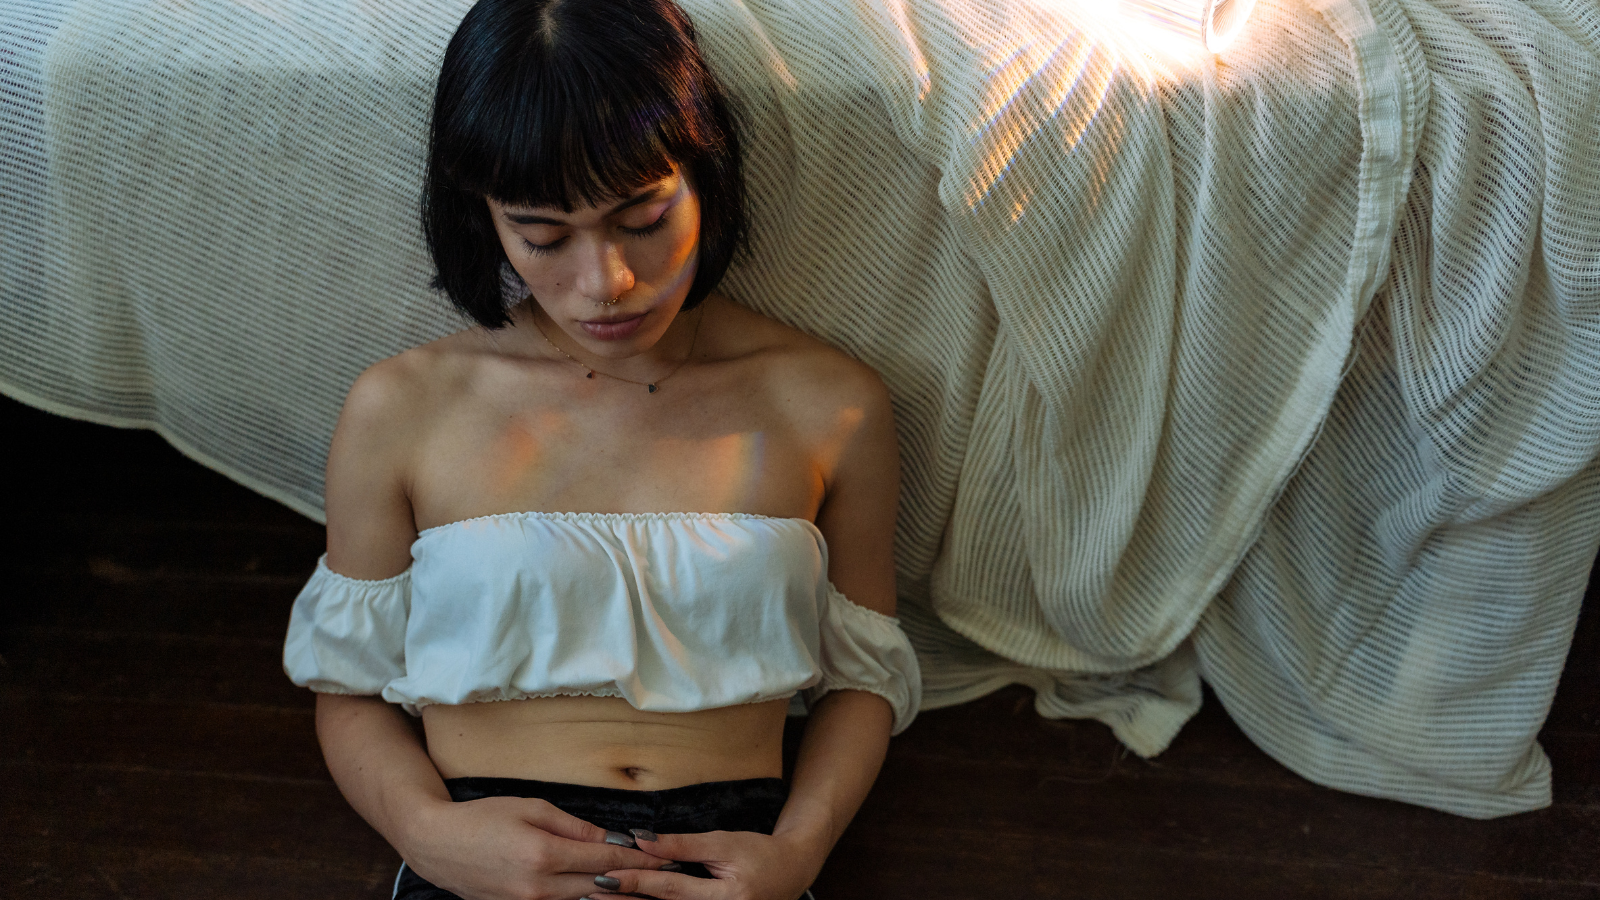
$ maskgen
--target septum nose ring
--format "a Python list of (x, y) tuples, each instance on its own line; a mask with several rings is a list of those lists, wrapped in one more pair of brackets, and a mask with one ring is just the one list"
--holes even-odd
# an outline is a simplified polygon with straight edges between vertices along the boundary
[(600, 305), (606, 307), (614, 306), (616, 304), (620, 301), (620, 294), (607, 301), (595, 301)]

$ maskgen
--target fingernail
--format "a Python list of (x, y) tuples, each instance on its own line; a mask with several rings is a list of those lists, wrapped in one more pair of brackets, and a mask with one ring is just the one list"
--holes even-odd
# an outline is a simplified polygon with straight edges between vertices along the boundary
[(680, 863), (673, 861), (661, 866), (658, 871), (671, 872), (680, 872), (683, 867)]
[(634, 828), (630, 830), (633, 836), (639, 840), (652, 841), (657, 841), (659, 836), (648, 830), (640, 828)]
[(632, 848), (636, 848), (636, 843), (633, 837), (623, 833), (614, 831), (606, 831), (605, 843)]
[(596, 886), (609, 891), (615, 891), (621, 887), (621, 883), (619, 879), (603, 875), (598, 875), (593, 880)]

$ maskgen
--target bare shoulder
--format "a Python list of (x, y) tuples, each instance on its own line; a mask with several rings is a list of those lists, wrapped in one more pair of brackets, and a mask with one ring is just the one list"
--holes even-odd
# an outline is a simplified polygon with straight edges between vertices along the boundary
[(899, 456), (890, 393), (878, 373), (870, 366), (807, 334), (730, 304), (730, 321), (750, 342), (750, 361), (769, 405), (810, 446), (824, 492), (814, 520), (829, 549), (829, 580), (856, 604), (892, 616), (895, 610), (893, 546), (899, 487)]
[(723, 332), (738, 335), (731, 343), (738, 345), (739, 355), (758, 365), (762, 382), (774, 402), (803, 417), (823, 416), (835, 421), (841, 412), (854, 419), (863, 414), (872, 419), (890, 416), (890, 395), (877, 370), (817, 338), (730, 301), (722, 300), (714, 313), (723, 320)]
[(356, 379), (348, 393), (335, 430), (328, 460), (329, 492), (351, 482), (368, 483), (381, 476), (402, 486), (409, 478), (410, 457), (469, 383), (474, 366), (474, 347), (482, 345), (463, 332), (410, 349), (372, 364)]
[(471, 339), (471, 332), (461, 332), (408, 350), (370, 365), (354, 382), (347, 395), (340, 419), (339, 431), (374, 432), (368, 436), (375, 440), (401, 438), (426, 425), (430, 417), (462, 390), (470, 377), (473, 361), (481, 342)]
[(325, 487), (329, 566), (339, 573), (359, 578), (384, 578), (402, 571), (409, 562), (409, 544), (417, 535), (410, 499), (415, 449), (431, 428), (468, 366), (460, 342), (445, 338), (375, 363), (359, 376), (349, 391), (330, 446)]

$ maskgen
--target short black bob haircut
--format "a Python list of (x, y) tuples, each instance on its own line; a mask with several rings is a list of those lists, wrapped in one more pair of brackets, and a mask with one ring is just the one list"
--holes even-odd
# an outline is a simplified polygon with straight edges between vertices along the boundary
[(670, 175), (675, 163), (696, 191), (701, 207), (698, 265), (683, 308), (693, 308), (717, 285), (745, 237), (747, 218), (738, 132), (725, 94), (699, 52), (691, 21), (671, 0), (480, 0), (468, 13), (446, 48), (435, 97), (422, 208), (424, 234), (438, 272), (432, 284), (473, 320), (492, 330), (510, 324), (501, 278), (506, 260), (484, 198), (519, 206), (555, 206), (568, 211), (579, 205), (601, 205)]

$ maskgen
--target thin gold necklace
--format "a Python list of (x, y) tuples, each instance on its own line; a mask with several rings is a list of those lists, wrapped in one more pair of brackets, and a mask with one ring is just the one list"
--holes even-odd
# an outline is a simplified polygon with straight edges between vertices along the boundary
[(650, 382), (642, 382), (624, 378), (597, 370), (581, 362), (554, 343), (534, 316), (533, 323), (545, 341), (562, 356), (586, 370), (586, 378), (593, 379), (596, 374), (622, 382), (647, 387), (649, 393), (656, 393), (659, 385), (677, 373), (692, 357), (704, 315), (703, 306), (698, 316), (687, 355), (665, 375)]

